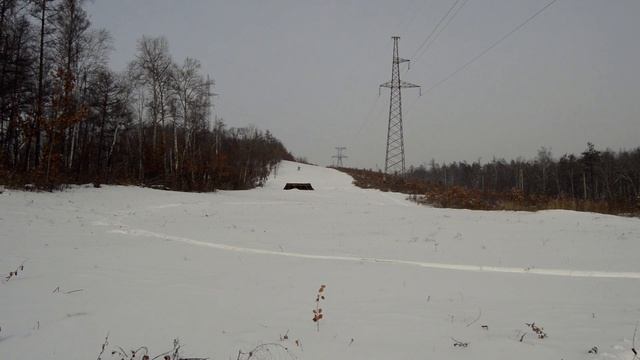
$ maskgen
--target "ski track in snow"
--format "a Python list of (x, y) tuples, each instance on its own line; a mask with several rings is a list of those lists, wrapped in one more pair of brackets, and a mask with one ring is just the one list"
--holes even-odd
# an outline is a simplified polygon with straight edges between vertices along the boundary
[(241, 247), (223, 244), (207, 242), (140, 229), (129, 229), (125, 228), (108, 231), (112, 233), (155, 238), (188, 244), (190, 245), (243, 253), (278, 256), (318, 260), (376, 263), (411, 266), (434, 269), (479, 272), (543, 275), (552, 276), (586, 278), (640, 279), (640, 272), (616, 272), (562, 269), (524, 268), (475, 265), (452, 264), (404, 260), (366, 257), (310, 254)]

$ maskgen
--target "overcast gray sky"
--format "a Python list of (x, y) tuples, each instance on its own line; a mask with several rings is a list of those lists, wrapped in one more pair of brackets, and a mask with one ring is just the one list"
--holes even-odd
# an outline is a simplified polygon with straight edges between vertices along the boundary
[[(335, 1), (96, 0), (88, 6), (94, 26), (108, 29), (114, 37), (113, 68), (121, 71), (134, 56), (136, 42), (142, 35), (167, 36), (174, 59), (181, 62), (186, 56), (199, 59), (216, 82), (215, 112), (230, 126), (252, 125), (272, 131), (292, 152), (322, 166), (330, 163), (335, 146), (347, 146), (345, 165), (372, 168), (384, 166), (389, 94), (386, 88), (378, 98), (378, 85), (391, 78), (392, 35), (400, 35), (400, 56), (410, 59), (455, 0)], [(588, 140), (601, 148), (619, 149), (640, 147), (640, 45), (640, 0), (560, 0), (533, 21), (456, 76), (419, 98), (416, 90), (403, 91), (405, 141), (407, 164), (417, 165), (430, 161), (489, 160), (493, 157), (534, 157), (541, 145), (551, 149), (555, 156), (583, 151)], [(545, 5), (550, 0), (469, 0), (438, 38), (401, 78), (429, 89)]]

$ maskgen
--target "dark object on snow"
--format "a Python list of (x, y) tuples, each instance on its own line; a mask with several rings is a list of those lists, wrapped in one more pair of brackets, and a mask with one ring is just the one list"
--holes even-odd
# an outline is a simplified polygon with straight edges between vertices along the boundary
[(298, 189), (299, 190), (314, 190), (310, 183), (287, 183), (284, 188), (284, 190)]

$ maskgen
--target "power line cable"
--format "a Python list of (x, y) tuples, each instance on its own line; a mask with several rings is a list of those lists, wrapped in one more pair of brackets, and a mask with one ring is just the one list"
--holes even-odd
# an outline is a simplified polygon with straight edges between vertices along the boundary
[(443, 84), (464, 70), (473, 63), (477, 61), (504, 41), (512, 35), (521, 29), (534, 19), (541, 14), (547, 9), (557, 2), (559, 0), (552, 0), (543, 7), (525, 20), (517, 26), (508, 32), (488, 47), (475, 56), (458, 68), (453, 72), (441, 80), (431, 87), (426, 90), (425, 93), (429, 93)]
[(450, 14), (454, 9), (460, 1), (461, 0), (455, 0), (451, 6), (438, 22), (436, 25), (425, 39), (414, 53), (412, 57), (413, 58), (417, 57), (416, 56), (429, 41), (434, 35), (440, 26)]
[(433, 37), (431, 41), (427, 44), (422, 52), (414, 59), (414, 63), (427, 52), (430, 47), (434, 44), (442, 32), (444, 31), (457, 15), (465, 6), (468, 2), (468, 0), (463, 0), (463, 1), (459, 7), (457, 7), (453, 14), (449, 17), (447, 21)]

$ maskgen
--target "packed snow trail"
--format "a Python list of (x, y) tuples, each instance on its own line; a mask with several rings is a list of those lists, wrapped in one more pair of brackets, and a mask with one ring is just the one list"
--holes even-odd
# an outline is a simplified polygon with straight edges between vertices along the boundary
[(109, 232), (120, 234), (156, 238), (198, 246), (222, 250), (246, 253), (318, 260), (346, 261), (351, 262), (383, 263), (388, 264), (413, 266), (425, 268), (477, 272), (511, 273), (516, 274), (527, 274), (568, 277), (593, 278), (640, 279), (640, 272), (616, 272), (560, 269), (526, 268), (451, 264), (393, 259), (365, 257), (309, 254), (241, 247), (201, 241), (183, 237), (169, 235), (140, 229), (129, 229), (121, 228)]

